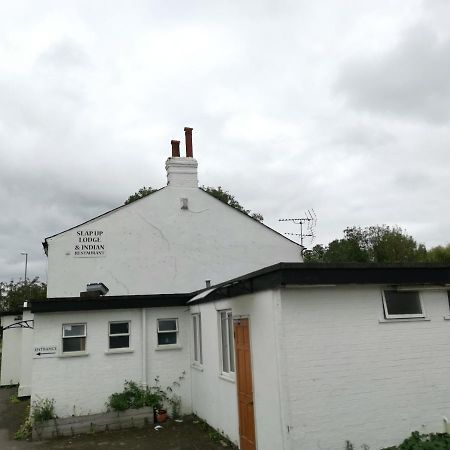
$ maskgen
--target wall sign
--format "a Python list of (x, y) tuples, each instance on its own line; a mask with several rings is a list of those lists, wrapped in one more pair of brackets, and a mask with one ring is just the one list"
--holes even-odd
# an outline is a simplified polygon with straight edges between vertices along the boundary
[(103, 230), (83, 229), (85, 230), (77, 230), (75, 233), (75, 239), (73, 253), (74, 257), (105, 257), (105, 238)]
[(38, 346), (34, 347), (34, 353), (33, 358), (44, 358), (53, 357), (57, 356), (57, 346), (55, 345), (51, 345), (47, 346)]

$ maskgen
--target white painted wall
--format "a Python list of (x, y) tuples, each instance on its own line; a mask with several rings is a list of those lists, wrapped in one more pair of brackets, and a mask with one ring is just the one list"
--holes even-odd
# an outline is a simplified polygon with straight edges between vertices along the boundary
[[(33, 386), (32, 401), (41, 398), (54, 398), (56, 413), (59, 417), (96, 413), (106, 410), (105, 403), (111, 393), (123, 391), (124, 380), (132, 380), (142, 384), (142, 309), (129, 309), (125, 310), (90, 311), (62, 313), (40, 313), (35, 316), (34, 346), (57, 346), (57, 357), (33, 358), (32, 382)], [(191, 412), (191, 398), (189, 364), (189, 341), (188, 334), (189, 316), (184, 308), (146, 309), (147, 337), (147, 385), (153, 385), (155, 376), (159, 376), (162, 388), (170, 385), (186, 370), (185, 378), (180, 382), (179, 393), (182, 397), (182, 411)], [(62, 356), (62, 325), (68, 323), (87, 323), (86, 356), (76, 356), (70, 357)], [(108, 322), (126, 320), (131, 321), (131, 332), (130, 345), (133, 351), (125, 353), (108, 353)], [(179, 338), (180, 348), (167, 350), (157, 350), (156, 320), (160, 318), (179, 318)]]
[(383, 316), (381, 294), (379, 287), (334, 287), (336, 288), (288, 289), (282, 290), (282, 382), (283, 390), (282, 397), (289, 400), (282, 404), (290, 432), (285, 435), (290, 449), (331, 450), (344, 447), (345, 441), (350, 440), (357, 449), (364, 443), (375, 449), (399, 443), (413, 431), (428, 432), (443, 432), (443, 416), (450, 416), (450, 378), (450, 321), (442, 318), (450, 313), (446, 291), (422, 291), (421, 296), (429, 321), (378, 323)]
[(235, 443), (239, 443), (239, 426), (236, 382), (224, 379), (220, 374), (220, 340), (218, 324), (218, 310), (231, 309), (234, 317), (242, 316), (249, 317), (252, 360), (255, 420), (258, 450), (282, 449), (282, 439), (279, 394), (279, 381), (276, 350), (277, 342), (274, 317), (279, 306), (278, 292), (268, 291), (259, 294), (242, 296), (235, 299), (224, 300), (191, 307), (191, 313), (200, 312), (202, 325), (203, 361), (201, 369), (192, 367), (193, 411), (211, 425), (225, 434)]
[[(21, 359), (18, 394), (19, 397), (31, 396), (32, 368), (33, 342), (34, 330), (33, 328), (22, 328), (22, 334), (20, 352), (16, 357), (21, 358)], [(23, 310), (23, 321), (28, 321), (31, 325), (35, 315), (28, 310)]]
[[(221, 202), (197, 188), (169, 186), (145, 198), (118, 209), (88, 223), (48, 239), (48, 297), (79, 296), (89, 282), (103, 282), (110, 290), (109, 295), (189, 292), (203, 288), (207, 278), (215, 284), (281, 261), (300, 261), (300, 247), (274, 231)], [(84, 258), (74, 257), (74, 248), (77, 232), (83, 230), (102, 230), (106, 256)], [(188, 198), (188, 210), (181, 210), (181, 198)]]
[[(0, 385), (4, 386), (6, 385), (19, 384), (21, 365), (21, 357), (20, 353), (22, 337), (22, 328), (11, 328), (3, 331), (2, 352), (2, 361), (1, 368)], [(2, 327), (6, 327), (14, 323), (18, 322), (23, 319), (15, 320), (16, 315), (1, 316), (1, 323)]]

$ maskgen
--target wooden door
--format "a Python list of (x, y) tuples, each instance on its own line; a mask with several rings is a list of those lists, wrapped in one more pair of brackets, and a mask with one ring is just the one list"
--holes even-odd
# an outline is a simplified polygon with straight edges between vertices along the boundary
[(253, 388), (251, 358), (249, 331), (249, 319), (235, 319), (234, 324), (235, 347), (236, 357), (236, 374), (238, 397), (239, 421), (240, 446), (241, 450), (256, 450), (254, 417), (253, 398)]

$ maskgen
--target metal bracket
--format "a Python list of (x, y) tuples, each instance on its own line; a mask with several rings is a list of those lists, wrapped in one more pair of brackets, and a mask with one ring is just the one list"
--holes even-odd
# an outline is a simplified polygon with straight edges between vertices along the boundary
[(34, 320), (24, 320), (17, 322), (2, 328), (3, 331), (9, 329), (19, 328), (23, 328), (34, 329)]

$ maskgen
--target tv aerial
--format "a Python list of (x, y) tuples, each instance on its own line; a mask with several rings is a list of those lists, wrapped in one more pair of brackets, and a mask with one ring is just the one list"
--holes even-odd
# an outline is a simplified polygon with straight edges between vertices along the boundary
[(287, 232), (283, 234), (300, 237), (300, 245), (305, 248), (304, 243), (305, 238), (310, 238), (310, 243), (312, 244), (314, 240), (315, 236), (315, 228), (317, 224), (317, 217), (315, 213), (314, 209), (309, 209), (305, 212), (304, 217), (296, 218), (287, 218), (279, 219), (280, 222), (291, 222), (300, 227), (300, 233), (291, 233)]

